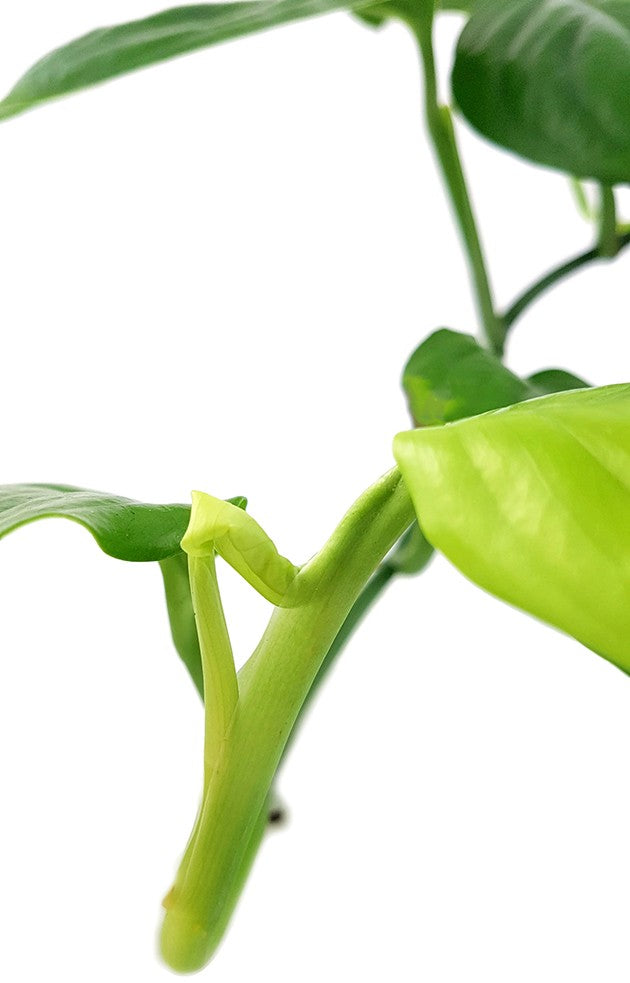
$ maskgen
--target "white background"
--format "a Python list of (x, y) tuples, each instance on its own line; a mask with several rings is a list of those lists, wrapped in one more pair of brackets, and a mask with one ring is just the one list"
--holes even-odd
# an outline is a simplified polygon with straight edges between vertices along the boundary
[[(296, 562), (313, 554), (355, 496), (391, 464), (391, 435), (407, 423), (398, 378), (409, 351), (437, 325), (474, 331), (474, 315), (459, 246), (421, 126), (418, 70), (412, 43), (400, 27), (374, 33), (343, 14), (212, 49), (47, 107), (0, 127), (1, 482), (64, 481), (153, 501), (186, 501), (191, 488), (249, 496), (251, 512)], [(439, 560), (422, 579), (396, 583), (353, 642), (297, 744), (280, 784), (292, 815), (289, 827), (267, 839), (224, 946), (206, 974), (219, 983), (255, 978), (271, 983), (360, 980), (439, 983), (626, 982), (630, 969), (630, 768), (630, 680), (573, 642), (485, 596)], [(25, 528), (0, 545), (0, 770), (3, 799), (0, 845), (0, 974), (9, 981), (161, 981), (170, 978), (154, 953), (160, 907), (194, 817), (201, 777), (202, 710), (171, 648), (157, 568), (109, 560), (79, 526), (53, 520)], [(461, 138), (500, 301), (506, 303), (540, 272), (590, 243), (590, 229), (576, 213), (565, 179), (501, 155), (462, 128)], [(628, 257), (560, 286), (515, 329), (508, 360), (520, 372), (559, 364), (598, 383), (628, 380)], [(94, 26), (152, 12), (146, 0), (23, 0), (0, 11), (0, 82), (5, 90), (43, 52)], [(240, 662), (261, 632), (268, 607), (228, 575), (226, 605)], [(437, 37), (445, 78), (459, 20), (444, 18)]]

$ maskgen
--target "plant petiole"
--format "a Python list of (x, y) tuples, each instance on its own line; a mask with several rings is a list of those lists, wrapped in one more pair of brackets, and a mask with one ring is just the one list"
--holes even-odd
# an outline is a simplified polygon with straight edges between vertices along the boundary
[(449, 194), (459, 229), (464, 243), (485, 343), (493, 353), (500, 357), (503, 353), (506, 333), (504, 324), (496, 312), (484, 253), (458, 148), (450, 109), (439, 100), (433, 38), (433, 4), (426, 4), (420, 13), (414, 9), (403, 18), (415, 35), (419, 48), (424, 77), (425, 114), (428, 130), (447, 190)]
[(600, 192), (600, 206), (598, 216), (599, 235), (598, 248), (599, 255), (604, 258), (612, 258), (618, 254), (618, 236), (615, 195), (613, 187), (606, 185), (601, 185)]
[(597, 261), (617, 257), (630, 243), (630, 231), (616, 236), (615, 250), (609, 254), (602, 253), (601, 248), (597, 245), (586, 251), (559, 265), (529, 287), (521, 296), (517, 298), (504, 314), (502, 319), (507, 332), (522, 315), (529, 306), (551, 287), (581, 268)]
[[(220, 502), (212, 511), (210, 526), (195, 528), (195, 513), (203, 521), (203, 509), (193, 510), (191, 525), (182, 543), (195, 561), (211, 554), (228, 537), (230, 561), (253, 584), (257, 579), (268, 594), (273, 587), (277, 605), (257, 648), (238, 674), (238, 697), (229, 721), (224, 713), (219, 732), (209, 721), (206, 731), (207, 753), (202, 805), (173, 888), (166, 897), (161, 949), (167, 963), (179, 971), (190, 972), (202, 967), (211, 957), (222, 936), (265, 827), (270, 809), (270, 789), (285, 747), (322, 664), (360, 594), (384, 558), (414, 519), (413, 503), (396, 468), (371, 487), (354, 504), (322, 550), (304, 568), (295, 568), (276, 553), (272, 543), (252, 520), (224, 509)], [(201, 637), (204, 671), (220, 683), (232, 678), (226, 643), (220, 647), (220, 662), (211, 667), (216, 640)], [(204, 606), (203, 594), (210, 583), (210, 620), (220, 621), (214, 581), (203, 568), (190, 570), (205, 577), (196, 584), (195, 605), (198, 614)], [(223, 514), (230, 520), (223, 540), (213, 539)], [(221, 692), (219, 708), (233, 705), (232, 690), (227, 701)], [(210, 693), (206, 693), (206, 713), (210, 709)]]

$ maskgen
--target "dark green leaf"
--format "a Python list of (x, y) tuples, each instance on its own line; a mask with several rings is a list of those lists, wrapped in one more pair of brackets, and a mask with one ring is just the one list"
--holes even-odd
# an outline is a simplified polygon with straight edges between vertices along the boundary
[(449, 422), (522, 401), (540, 393), (503, 366), (499, 359), (478, 344), (473, 337), (446, 329), (439, 329), (417, 348), (404, 369), (403, 386), (408, 398), (411, 415), (419, 427)]
[[(151, 505), (120, 497), (64, 485), (25, 484), (0, 486), (0, 538), (23, 525), (42, 518), (64, 517), (83, 525), (93, 536), (103, 551), (113, 557), (129, 561), (159, 561), (164, 581), (168, 611), (174, 645), (203, 698), (203, 681), (200, 652), (188, 578), (187, 556), (180, 550), (180, 543), (188, 524), (191, 508), (187, 505)], [(242, 509), (246, 506), (246, 498), (240, 497), (228, 500)]]
[[(0, 538), (22, 525), (41, 518), (54, 517), (65, 517), (81, 524), (91, 533), (102, 550), (115, 558), (130, 561), (156, 561), (177, 554), (190, 517), (190, 506), (181, 504), (159, 505), (145, 504), (129, 499), (66, 485), (27, 484), (0, 486)], [(235, 499), (232, 503), (242, 505), (245, 499)]]
[(519, 155), (583, 178), (594, 178), (609, 185), (630, 181), (630, 3), (620, 0), (479, 0), (460, 37), (453, 73), (453, 94), (465, 116), (484, 136)]
[(345, 9), (359, 9), (368, 4), (363, 0), (255, 0), (251, 2), (223, 3), (188, 6), (168, 10), (141, 20), (96, 30), (54, 51), (35, 64), (20, 80), (0, 105), (0, 119), (11, 117), (47, 100), (64, 95), (150, 65), (221, 42), (320, 14)]
[(566, 371), (559, 369), (547, 369), (534, 374), (527, 379), (528, 384), (536, 389), (539, 394), (549, 394), (585, 388), (589, 388), (589, 384), (578, 377)]
[(355, 12), (360, 18), (372, 26), (380, 27), (386, 20), (395, 19), (414, 25), (431, 24), (435, 9), (435, 0), (382, 0), (382, 2), (371, 3), (361, 8)]

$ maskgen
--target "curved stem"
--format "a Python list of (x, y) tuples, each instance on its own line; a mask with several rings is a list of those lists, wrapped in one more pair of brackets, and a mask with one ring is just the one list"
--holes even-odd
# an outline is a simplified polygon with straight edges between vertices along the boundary
[(505, 337), (505, 327), (495, 311), (493, 297), (482, 246), (456, 141), (451, 115), (447, 106), (439, 103), (432, 33), (432, 17), (424, 16), (416, 23), (411, 16), (407, 22), (414, 32), (419, 46), (424, 74), (425, 90), (425, 110), (427, 126), (452, 204), (465, 247), (477, 305), (479, 311), (485, 342), (490, 349), (499, 356), (503, 353)]
[(169, 966), (185, 973), (198, 969), (210, 958), (222, 936), (266, 820), (268, 793), (285, 745), (321, 665), (361, 591), (395, 543), (414, 520), (414, 508), (399, 471), (395, 468), (365, 492), (349, 511), (323, 549), (298, 572), (287, 593), (300, 600), (299, 604), (276, 608), (256, 650), (238, 674), (239, 700), (224, 742), (206, 786), (197, 823), (172, 891), (168, 895), (161, 939), (162, 952)]
[[(559, 265), (529, 287), (509, 308), (503, 315), (502, 320), (507, 331), (532, 303), (541, 295), (554, 285), (582, 267), (606, 258), (612, 258), (602, 253), (599, 245), (586, 251)], [(617, 236), (615, 250), (612, 255), (616, 256), (630, 244), (630, 233), (624, 233), (623, 235)]]
[(306, 713), (318, 691), (344, 648), (360, 624), (372, 609), (398, 571), (391, 564), (383, 563), (375, 572), (353, 605), (332, 643), (314, 679), (308, 694), (301, 707), (296, 721), (283, 751), (281, 762), (283, 762), (293, 743), (295, 737)]

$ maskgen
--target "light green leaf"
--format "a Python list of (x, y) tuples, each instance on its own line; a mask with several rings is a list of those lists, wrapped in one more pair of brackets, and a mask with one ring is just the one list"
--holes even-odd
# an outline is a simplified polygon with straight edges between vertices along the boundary
[(453, 73), (453, 90), (456, 101), (469, 122), (486, 137), (517, 154), (582, 178), (594, 178), (608, 185), (630, 181), (630, 3), (617, 0), (478, 0), (460, 38)]
[(479, 345), (472, 336), (440, 328), (419, 346), (410, 358), (403, 372), (403, 387), (408, 398), (411, 415), (419, 427), (452, 421), (518, 402), (536, 396), (539, 392), (508, 370), (497, 357)]
[(82, 89), (159, 62), (225, 41), (317, 15), (345, 9), (359, 9), (368, 4), (363, 0), (255, 0), (253, 2), (219, 3), (174, 8), (140, 20), (96, 30), (55, 50), (36, 63), (18, 82), (0, 105), (0, 120), (19, 114), (41, 103)]
[(278, 605), (286, 604), (286, 596), (299, 569), (279, 553), (270, 538), (253, 518), (239, 508), (230, 503), (201, 492), (193, 492), (193, 503), (189, 526), (181, 544), (183, 550), (192, 558), (213, 557), (215, 551), (224, 559), (252, 586), (271, 603)]
[(630, 385), (619, 385), (548, 396), (444, 426), (424, 429), (398, 435), (393, 448), (426, 537), (469, 578), (493, 594), (563, 630), (620, 667), (630, 672)]

